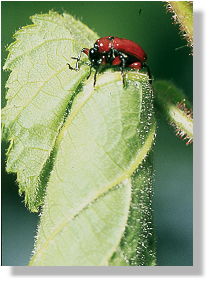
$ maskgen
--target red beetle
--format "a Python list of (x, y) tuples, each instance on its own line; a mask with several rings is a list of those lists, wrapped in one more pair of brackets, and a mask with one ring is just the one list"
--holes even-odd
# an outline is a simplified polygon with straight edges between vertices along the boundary
[(79, 66), (78, 64), (81, 58), (82, 52), (88, 56), (91, 63), (87, 63), (90, 67), (90, 72), (89, 77), (91, 73), (91, 69), (93, 66), (96, 70), (94, 77), (94, 87), (96, 83), (96, 76), (100, 66), (103, 65), (120, 66), (123, 79), (123, 85), (125, 81), (124, 72), (124, 68), (128, 67), (134, 69), (139, 70), (146, 66), (150, 80), (151, 78), (151, 74), (148, 65), (146, 64), (147, 56), (143, 49), (139, 45), (132, 41), (124, 38), (115, 37), (111, 36), (107, 36), (96, 40), (94, 47), (90, 49), (86, 48), (83, 48), (77, 57), (71, 57), (77, 60), (75, 69), (68, 64), (70, 69), (79, 70)]

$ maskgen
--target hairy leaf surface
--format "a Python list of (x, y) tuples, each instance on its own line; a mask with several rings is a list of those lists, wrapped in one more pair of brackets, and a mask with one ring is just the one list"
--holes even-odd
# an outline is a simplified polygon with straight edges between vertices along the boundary
[[(146, 75), (129, 72), (127, 76), (128, 87), (124, 90), (120, 73), (112, 73), (107, 71), (101, 75), (94, 90), (92, 79), (87, 83), (82, 92), (78, 94), (73, 103), (72, 110), (61, 131), (58, 138), (54, 155), (55, 160), (54, 167), (49, 180), (36, 244), (35, 253), (31, 261), (31, 265), (108, 265), (109, 261), (116, 251), (127, 225), (129, 212), (133, 194), (134, 185), (131, 184), (131, 177), (148, 153), (153, 142), (155, 131), (152, 102), (152, 92)], [(136, 247), (134, 252), (129, 255), (134, 260), (133, 265), (139, 261)], [(135, 217), (140, 225), (140, 216), (141, 210)], [(132, 236), (139, 236), (139, 233), (131, 229)], [(146, 220), (151, 220), (151, 209)], [(127, 252), (126, 261), (129, 262), (129, 256)], [(139, 238), (135, 237), (138, 245)], [(147, 204), (149, 209), (151, 201)]]

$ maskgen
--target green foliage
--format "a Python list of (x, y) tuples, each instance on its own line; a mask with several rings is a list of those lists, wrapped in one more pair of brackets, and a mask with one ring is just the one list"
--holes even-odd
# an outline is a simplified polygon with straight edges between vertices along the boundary
[(120, 72), (114, 71), (106, 71), (99, 75), (96, 87), (93, 87), (93, 79), (86, 80), (88, 69), (84, 64), (79, 72), (69, 70), (65, 63), (74, 64), (70, 56), (75, 56), (83, 46), (91, 46), (98, 36), (81, 23), (68, 15), (61, 16), (54, 12), (47, 14), (32, 16), (34, 24), (21, 29), (15, 35), (16, 41), (9, 48), (10, 52), (4, 68), (12, 70), (7, 85), (7, 104), (3, 111), (4, 138), (10, 141), (8, 152), (7, 171), (16, 173), (21, 193), (25, 192), (25, 201), (31, 211), (36, 211), (42, 206), (41, 218), (34, 253), (29, 265), (155, 265), (155, 251), (152, 220), (152, 168), (148, 155), (153, 143), (155, 131), (152, 90), (147, 74), (129, 71), (126, 75), (126, 85), (124, 89)]
[(24, 27), (15, 33), (15, 37), (16, 41), (8, 47), (9, 54), (3, 69), (12, 70), (6, 85), (8, 89), (6, 97), (7, 101), (7, 105), (2, 112), (2, 120), (4, 128), (4, 137), (11, 142), (7, 155), (7, 171), (16, 173), (20, 194), (25, 193), (25, 201), (31, 211), (38, 211), (38, 207), (43, 203), (46, 175), (48, 174), (49, 158), (54, 146), (56, 138), (63, 123), (68, 105), (79, 84), (88, 74), (86, 65), (78, 73), (69, 71), (66, 62), (74, 63), (70, 56), (77, 54), (83, 44), (90, 45), (98, 37), (92, 31), (69, 15), (65, 14), (61, 16), (53, 11), (48, 14), (38, 15), (31, 17), (34, 24)]
[[(132, 195), (134, 188), (130, 182), (130, 178), (150, 150), (155, 132), (155, 126), (152, 107), (152, 95), (147, 76), (143, 74), (128, 73), (127, 78), (128, 87), (124, 90), (119, 72), (112, 73), (106, 71), (98, 80), (96, 88), (93, 88), (93, 78), (84, 86), (83, 91), (78, 94), (73, 102), (71, 112), (64, 125), (57, 141), (54, 166), (47, 187), (45, 201), (36, 246), (36, 252), (30, 264), (35, 265), (108, 265), (108, 261), (116, 250), (124, 231), (127, 222), (129, 207), (133, 200)], [(132, 259), (135, 265), (139, 259), (135, 250), (135, 255)], [(135, 241), (139, 241), (138, 232), (134, 235), (134, 229), (132, 231)], [(150, 221), (151, 212), (145, 220)], [(140, 224), (139, 218), (141, 214), (136, 214)], [(149, 202), (147, 208), (151, 207)], [(62, 250), (60, 254), (57, 250)]]

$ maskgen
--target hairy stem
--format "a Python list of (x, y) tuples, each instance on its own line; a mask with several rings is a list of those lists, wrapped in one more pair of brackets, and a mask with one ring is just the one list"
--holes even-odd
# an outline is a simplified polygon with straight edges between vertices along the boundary
[(182, 90), (178, 89), (175, 85), (170, 82), (166, 81), (156, 81), (153, 85), (155, 93), (156, 101), (156, 105), (159, 110), (166, 118), (172, 126), (174, 126), (177, 135), (181, 138), (187, 141), (186, 144), (192, 143), (193, 139), (193, 121), (191, 105), (182, 91)]
[(173, 14), (173, 18), (175, 23), (179, 24), (181, 33), (182, 33), (183, 37), (187, 40), (188, 46), (192, 47), (193, 45), (193, 5), (191, 1), (166, 1), (168, 2), (167, 9)]

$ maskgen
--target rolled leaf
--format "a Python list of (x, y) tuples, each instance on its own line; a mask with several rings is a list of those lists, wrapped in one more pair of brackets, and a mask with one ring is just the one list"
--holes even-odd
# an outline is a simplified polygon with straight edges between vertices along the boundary
[[(106, 71), (98, 80), (96, 87), (94, 89), (92, 79), (86, 84), (82, 92), (78, 94), (73, 103), (71, 112), (64, 125), (59, 135), (56, 146), (54, 167), (49, 180), (35, 248), (35, 253), (29, 265), (106, 265), (113, 264), (112, 256), (116, 253), (128, 223), (133, 224), (132, 220), (128, 220), (130, 209), (139, 200), (138, 206), (139, 212), (133, 215), (138, 226), (128, 231), (135, 239), (133, 262), (133, 254), (127, 254), (127, 263), (135, 265), (140, 261), (142, 265), (148, 262), (152, 264), (154, 260), (147, 259), (147, 256), (137, 256), (138, 241), (142, 239), (139, 233), (143, 232), (142, 212), (147, 232), (154, 235), (148, 223), (152, 217), (150, 206), (152, 202), (137, 198), (137, 191), (143, 190), (149, 198), (152, 187), (150, 183), (148, 195), (146, 190), (147, 182), (151, 183), (149, 172), (149, 177), (144, 176), (144, 169), (140, 168), (138, 172), (140, 176), (144, 181), (144, 189), (141, 183), (138, 187), (136, 177), (131, 177), (146, 157), (152, 146), (155, 133), (155, 126), (152, 101), (152, 92), (147, 75), (132, 72), (128, 73), (126, 78), (128, 86), (124, 89), (120, 73), (113, 73)], [(149, 212), (145, 213), (143, 208), (139, 206), (141, 201)], [(146, 249), (150, 248), (150, 240), (145, 243)]]

